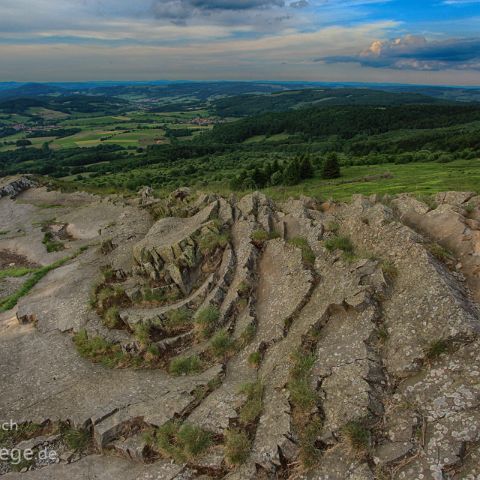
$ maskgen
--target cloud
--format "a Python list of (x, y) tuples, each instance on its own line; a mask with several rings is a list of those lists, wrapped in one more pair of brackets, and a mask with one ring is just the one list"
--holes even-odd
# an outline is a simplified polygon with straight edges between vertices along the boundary
[(216, 22), (237, 23), (233, 20), (244, 21), (250, 13), (258, 14), (266, 11), (285, 8), (285, 0), (156, 0), (153, 5), (152, 9), (156, 18), (160, 20), (169, 20), (175, 23), (185, 23), (187, 19), (193, 19), (197, 22), (206, 18), (211, 21)]
[(288, 5), (293, 8), (305, 8), (309, 6), (309, 2), (306, 0), (299, 0), (289, 4), (291, 5)]
[(455, 38), (444, 40), (429, 41), (423, 36), (410, 35), (400, 38), (383, 41), (379, 40), (375, 41), (365, 50), (355, 55), (335, 56), (319, 58), (318, 61), (323, 61), (327, 63), (358, 63), (364, 66), (379, 68), (387, 68), (401, 70), (437, 71), (449, 69), (458, 70), (480, 70), (480, 38), (459, 39)]

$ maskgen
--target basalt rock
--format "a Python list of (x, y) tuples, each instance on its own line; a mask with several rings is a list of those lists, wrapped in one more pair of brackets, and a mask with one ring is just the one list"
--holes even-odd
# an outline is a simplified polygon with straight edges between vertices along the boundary
[[(351, 203), (320, 204), (306, 197), (277, 204), (258, 191), (239, 199), (178, 189), (168, 200), (155, 199), (148, 188), (142, 192), (143, 201), (54, 192), (29, 185), (17, 201), (6, 194), (0, 200), (0, 230), (10, 232), (0, 239), (0, 253), (35, 268), (64, 259), (20, 298), (14, 309), (0, 314), (0, 418), (45, 426), (62, 423), (87, 432), (90, 447), (61, 456), (57, 465), (35, 463), (27, 473), (15, 473), (9, 464), (0, 462), (0, 475), (14, 479), (187, 479), (274, 480), (475, 479), (479, 476), (480, 436), (480, 337), (480, 200), (471, 192), (446, 192), (427, 203), (410, 195), (354, 197)], [(37, 219), (49, 220), (38, 205), (56, 199), (61, 205), (54, 234), (65, 239), (66, 251), (47, 254), (42, 243), (43, 233)], [(11, 295), (29, 278), (4, 278), (0, 294)], [(42, 430), (15, 441), (22, 446), (43, 444), (49, 433)], [(266, 239), (252, 241), (259, 232)], [(159, 210), (170, 215), (159, 219)]]

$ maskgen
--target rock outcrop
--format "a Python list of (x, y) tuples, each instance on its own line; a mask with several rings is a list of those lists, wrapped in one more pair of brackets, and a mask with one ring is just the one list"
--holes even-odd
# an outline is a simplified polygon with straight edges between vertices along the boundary
[[(13, 263), (29, 268), (25, 277), (5, 277), (0, 284), (0, 306), (13, 307), (0, 314), (0, 420), (11, 419), (23, 426), (17, 435), (0, 434), (0, 448), (32, 447), (37, 453), (41, 446), (59, 453), (56, 461), (43, 462), (36, 458), (17, 472), (10, 462), (0, 462), (0, 476), (11, 479), (199, 479), (262, 480), (271, 479), (336, 480), (410, 479), (459, 480), (480, 478), (480, 309), (480, 198), (469, 192), (446, 192), (427, 203), (407, 194), (383, 201), (380, 197), (354, 197), (349, 204), (321, 204), (307, 197), (276, 204), (258, 191), (239, 200), (180, 189), (163, 202), (155, 199), (150, 189), (142, 189), (141, 201), (52, 192), (31, 185), (11, 187), (0, 201), (0, 258), (3, 271)], [(46, 225), (65, 233), (65, 250), (48, 253), (42, 240)], [(53, 221), (42, 209), (46, 197), (59, 208)], [(43, 267), (43, 274), (32, 283), (28, 280)]]

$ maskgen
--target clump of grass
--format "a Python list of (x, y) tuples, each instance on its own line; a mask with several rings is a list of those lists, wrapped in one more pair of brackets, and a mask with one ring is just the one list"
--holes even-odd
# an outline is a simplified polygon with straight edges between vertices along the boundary
[(144, 346), (148, 346), (151, 342), (151, 325), (146, 323), (139, 323), (135, 325), (134, 331), (134, 335), (138, 342)]
[(199, 357), (195, 355), (191, 356), (185, 357), (179, 357), (172, 359), (169, 366), (169, 370), (170, 374), (177, 376), (198, 373), (202, 370), (203, 366), (201, 361)]
[(216, 333), (210, 341), (210, 345), (213, 355), (218, 358), (224, 358), (235, 350), (235, 343), (234, 339), (230, 336), (226, 330), (221, 330)]
[(115, 306), (113, 306), (108, 309), (105, 313), (103, 318), (103, 322), (106, 327), (110, 329), (118, 329), (122, 327), (123, 323), (120, 317), (119, 309)]
[(146, 350), (145, 357), (144, 357), (147, 362), (153, 362), (159, 358), (161, 353), (159, 348), (158, 346), (154, 344), (149, 344)]
[(36, 271), (37, 269), (25, 267), (11, 267), (13, 268), (9, 268), (2, 270), (0, 270), (0, 279), (9, 278), (9, 277), (13, 277), (17, 278), (22, 277), (28, 274)]
[(309, 380), (310, 372), (315, 362), (315, 358), (313, 354), (308, 354), (299, 350), (292, 355), (293, 367), (290, 373), (290, 379), (288, 383), (288, 387), (291, 402), (300, 410), (305, 412), (310, 410), (316, 405), (317, 399), (317, 395), (311, 386)]
[(435, 258), (444, 263), (453, 260), (453, 256), (451, 252), (449, 250), (435, 242), (433, 242), (427, 245), (427, 249)]
[(254, 352), (253, 352), (249, 355), (248, 360), (249, 365), (253, 367), (254, 368), (259, 368), (262, 358), (262, 356), (260, 352), (256, 351)]
[(191, 312), (185, 307), (181, 307), (181, 308), (169, 311), (166, 316), (163, 326), (167, 331), (172, 332), (182, 329), (191, 324)]
[(330, 222), (329, 222), (325, 225), (326, 231), (336, 234), (339, 232), (340, 228), (340, 227), (339, 223), (332, 221)]
[(111, 266), (108, 266), (102, 270), (102, 272), (103, 278), (106, 283), (112, 282), (115, 278), (116, 277), (116, 273), (115, 272)]
[(155, 290), (150, 288), (147, 288), (143, 289), (142, 294), (143, 301), (150, 303), (162, 303), (166, 301), (167, 300), (167, 296), (163, 290)]
[(16, 426), (18, 428), (13, 428), (8, 430), (0, 428), (0, 448), (10, 448), (19, 443), (20, 441), (25, 440), (32, 438), (41, 434), (44, 428), (42, 425), (33, 423), (24, 423)]
[(250, 236), (250, 238), (253, 244), (258, 247), (261, 248), (266, 241), (281, 237), (280, 236), (279, 233), (275, 231), (269, 232), (263, 229), (260, 229), (253, 231)]
[(157, 430), (156, 435), (156, 444), (162, 455), (168, 458), (173, 458), (176, 462), (181, 463), (191, 460), (199, 456), (207, 450), (213, 443), (212, 435), (208, 432), (198, 427), (186, 423), (182, 425), (178, 420), (168, 422)]
[(247, 434), (241, 430), (232, 430), (227, 431), (225, 435), (225, 455), (228, 465), (235, 466), (243, 464), (248, 458), (251, 447), (251, 442)]
[(450, 351), (450, 345), (448, 341), (443, 339), (441, 339), (432, 342), (425, 351), (425, 356), (427, 360), (431, 361), (436, 359), (441, 356), (441, 355)]
[(213, 253), (219, 248), (225, 248), (229, 241), (229, 235), (225, 233), (210, 231), (202, 235), (199, 240), (199, 246), (200, 252), (204, 255), (208, 255)]
[(107, 239), (102, 241), (99, 248), (100, 252), (104, 255), (106, 255), (113, 251), (115, 247), (113, 243), (112, 239)]
[(55, 239), (55, 238), (52, 232), (48, 231), (44, 233), (44, 237), (42, 241), (42, 242), (45, 246), (48, 253), (56, 252), (61, 251), (65, 249), (65, 245), (61, 242)]
[(117, 367), (126, 360), (125, 356), (121, 349), (120, 345), (109, 342), (103, 338), (98, 336), (92, 337), (90, 338), (85, 330), (81, 330), (73, 336), (73, 340), (78, 352), (82, 357), (90, 360), (95, 363), (100, 363), (105, 366), (111, 368)]
[(74, 428), (69, 425), (64, 425), (61, 429), (61, 433), (62, 437), (69, 449), (80, 453), (86, 450), (89, 445), (91, 439), (90, 434), (88, 430), (82, 429), (78, 429)]
[(220, 316), (220, 312), (218, 308), (212, 305), (210, 305), (197, 313), (195, 320), (196, 326), (199, 333), (203, 338), (209, 338), (213, 333)]
[(247, 426), (254, 424), (255, 422), (260, 416), (263, 406), (263, 396), (264, 388), (260, 380), (255, 382), (246, 384), (241, 387), (240, 392), (247, 396), (246, 401), (241, 408), (239, 412), (239, 419), (242, 425)]
[(30, 278), (26, 280), (20, 289), (16, 292), (0, 300), (0, 312), (8, 311), (16, 305), (19, 299), (28, 294), (33, 287), (45, 276), (51, 271), (60, 267), (70, 260), (76, 257), (81, 252), (80, 250), (73, 255), (57, 261), (47, 266), (35, 270)]
[(242, 346), (244, 347), (247, 345), (252, 342), (255, 337), (256, 333), (256, 326), (252, 323), (250, 323), (241, 334), (240, 337), (240, 341)]
[(398, 271), (397, 268), (393, 262), (389, 260), (381, 261), (381, 265), (382, 271), (386, 278), (391, 281), (395, 279), (398, 275)]
[(288, 241), (288, 243), (300, 249), (302, 254), (302, 259), (305, 264), (311, 267), (313, 267), (315, 263), (315, 255), (308, 242), (305, 238), (301, 237), (296, 237)]
[(300, 460), (304, 468), (308, 469), (314, 466), (320, 458), (321, 452), (317, 447), (317, 441), (322, 431), (322, 420), (318, 417), (311, 419), (299, 433)]
[(240, 297), (246, 297), (250, 294), (251, 290), (251, 286), (250, 283), (244, 280), (239, 284), (237, 288), (237, 292)]
[(107, 311), (110, 307), (124, 305), (128, 303), (128, 297), (127, 297), (124, 289), (118, 286), (104, 286), (96, 293), (94, 301), (96, 305), (98, 313), (101, 314)]
[(362, 422), (356, 421), (351, 421), (346, 424), (342, 429), (342, 433), (344, 438), (352, 450), (353, 450), (357, 453), (365, 453), (368, 449), (370, 445), (370, 432)]
[(475, 210), (475, 206), (473, 204), (469, 203), (469, 204), (464, 205), (464, 211), (466, 215), (471, 215)]
[(352, 255), (354, 254), (354, 247), (351, 241), (348, 237), (344, 236), (335, 236), (325, 241), (325, 246), (328, 251), (342, 250), (344, 253)]
[(428, 206), (430, 210), (434, 210), (438, 207), (438, 203), (435, 201), (435, 197), (432, 195), (428, 195), (424, 194), (422, 195), (417, 195), (417, 199), (422, 202)]

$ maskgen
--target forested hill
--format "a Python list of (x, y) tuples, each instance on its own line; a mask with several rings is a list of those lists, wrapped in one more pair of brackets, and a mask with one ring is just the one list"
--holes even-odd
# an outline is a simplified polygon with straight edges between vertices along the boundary
[(312, 108), (280, 113), (268, 113), (243, 119), (233, 122), (215, 126), (211, 133), (204, 136), (204, 141), (216, 143), (240, 143), (252, 137), (259, 135), (273, 135), (283, 133), (292, 135), (297, 134), (302, 134), (309, 138), (315, 138), (333, 135), (346, 139), (362, 134), (373, 135), (394, 130), (407, 129), (429, 129), (453, 126), (480, 120), (480, 105), (473, 104), (467, 105), (460, 105), (409, 105), (385, 107), (365, 106), (355, 106)]
[(322, 88), (280, 92), (267, 95), (242, 95), (218, 99), (212, 103), (212, 107), (218, 115), (226, 117), (239, 116), (249, 116), (269, 112), (280, 112), (309, 107), (321, 107), (351, 105), (366, 105), (377, 106), (419, 104), (432, 104), (447, 103), (442, 100), (417, 93), (398, 93), (359, 88)]

